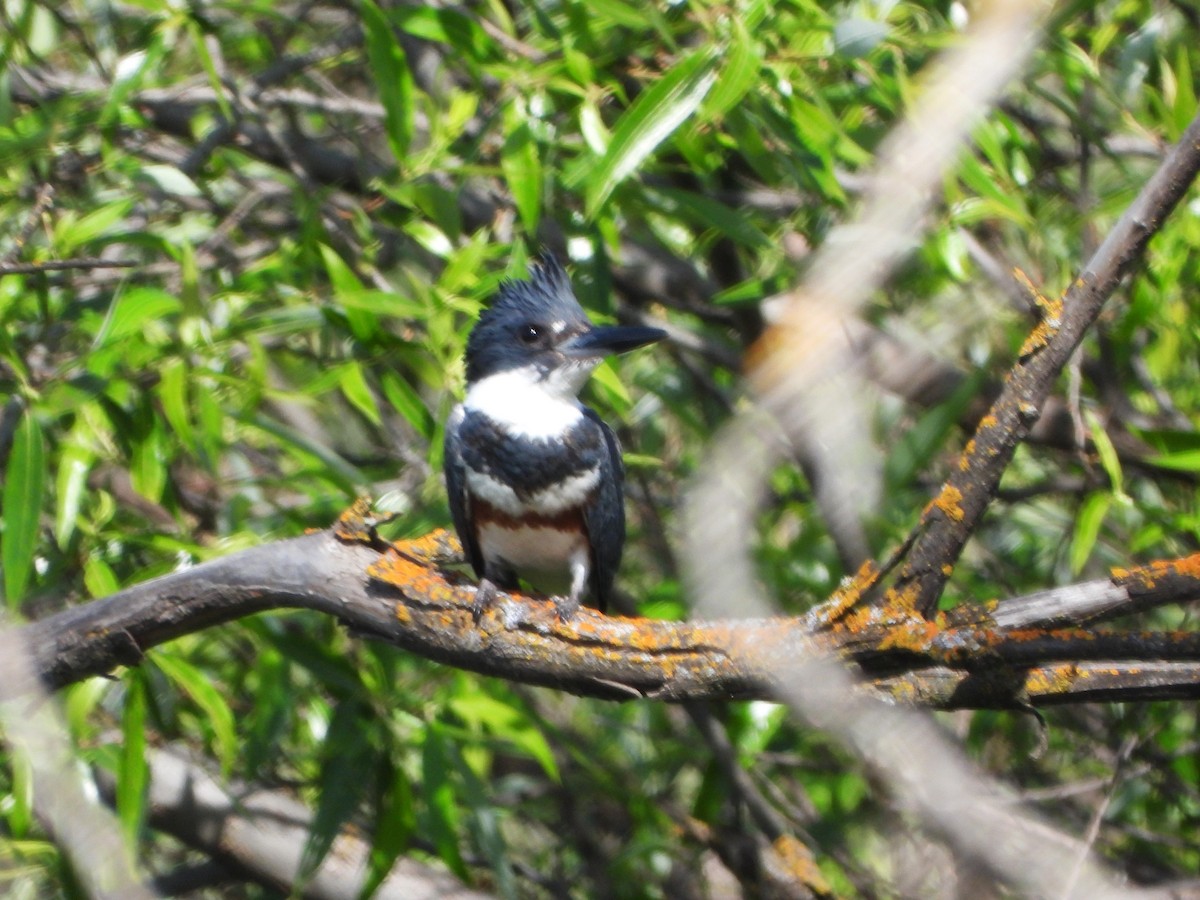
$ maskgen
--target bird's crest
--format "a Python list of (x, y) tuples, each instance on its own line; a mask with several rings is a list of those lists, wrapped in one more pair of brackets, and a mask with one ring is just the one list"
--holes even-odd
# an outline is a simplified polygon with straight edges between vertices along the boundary
[(492, 305), (480, 315), (481, 322), (498, 315), (517, 313), (549, 321), (561, 320), (571, 322), (586, 320), (586, 315), (575, 296), (567, 273), (556, 256), (545, 250), (531, 268), (529, 280), (504, 280)]

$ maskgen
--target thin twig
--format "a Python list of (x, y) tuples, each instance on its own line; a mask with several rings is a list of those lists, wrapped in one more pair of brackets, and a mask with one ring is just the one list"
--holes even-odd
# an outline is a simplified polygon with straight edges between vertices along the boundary
[(98, 258), (76, 258), (65, 260), (52, 260), (34, 263), (8, 263), (0, 264), (0, 277), (8, 275), (26, 275), (52, 271), (109, 269), (118, 268), (132, 268), (140, 264), (135, 260), (109, 260)]

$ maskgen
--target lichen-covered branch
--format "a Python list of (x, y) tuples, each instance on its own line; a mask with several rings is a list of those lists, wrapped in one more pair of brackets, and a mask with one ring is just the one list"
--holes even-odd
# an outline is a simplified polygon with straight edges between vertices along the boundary
[(950, 477), (922, 516), (919, 535), (897, 578), (895, 596), (927, 616), (932, 615), (953, 566), (991, 500), (1016, 447), (1035, 422), (1061, 370), (1126, 273), (1141, 256), (1150, 239), (1186, 193), (1200, 168), (1200, 119), (1198, 115), (1064, 295), (1056, 299), (1039, 298), (1041, 320), (1026, 341), (997, 401), (982, 419)]
[[(443, 565), (458, 554), (456, 542), (444, 532), (394, 544), (381, 543), (362, 519), (359, 506), (334, 529), (265, 545), (148, 582), (23, 627), (17, 635), (29, 649), (36, 676), (54, 688), (138, 662), (146, 651), (175, 637), (268, 609), (305, 608), (333, 615), (353, 630), (446, 664), (493, 676), (610, 699), (650, 698), (673, 701), (776, 696), (774, 681), (799, 654), (834, 653), (859, 664), (880, 689), (916, 703), (945, 707), (1008, 707), (1094, 699), (1200, 696), (1200, 634), (1089, 631), (1057, 626), (1097, 615), (1095, 604), (1060, 605), (1052, 615), (1020, 599), (1013, 603), (1025, 612), (1008, 616), (1005, 604), (949, 611), (934, 621), (897, 615), (893, 608), (831, 601), (840, 613), (765, 620), (686, 622), (610, 617), (585, 609), (566, 623), (559, 619), (553, 602), (503, 594), (478, 622), (473, 618), (474, 585)], [(1105, 590), (1083, 589), (1079, 594), (1103, 596), (1105, 616), (1200, 596), (1200, 556), (1116, 572)], [(30, 685), (11, 684), (7, 694), (20, 694)], [(1037, 627), (1047, 617), (1056, 627)]]

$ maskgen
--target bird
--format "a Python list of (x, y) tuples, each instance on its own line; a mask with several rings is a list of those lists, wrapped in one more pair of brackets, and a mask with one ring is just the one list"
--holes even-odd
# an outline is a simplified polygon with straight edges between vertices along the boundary
[(444, 473), (453, 524), (479, 582), (472, 610), (477, 621), (494, 601), (497, 590), (518, 590), (520, 577), (554, 596), (558, 617), (565, 622), (577, 613), (584, 599), (604, 613), (625, 543), (624, 470), (618, 438), (600, 416), (577, 397), (601, 359), (665, 339), (663, 329), (640, 326), (595, 326), (575, 296), (566, 271), (554, 255), (546, 253), (530, 268), (530, 279), (503, 281), (492, 304), (482, 311), (468, 338), (465, 354), (466, 394), (447, 419), (444, 447)]

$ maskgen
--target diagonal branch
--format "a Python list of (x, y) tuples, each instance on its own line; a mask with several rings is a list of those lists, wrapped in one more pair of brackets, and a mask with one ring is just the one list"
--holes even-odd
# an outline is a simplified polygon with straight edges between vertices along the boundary
[(1042, 303), (1042, 319), (1025, 343), (999, 397), (981, 423), (939, 495), (922, 516), (921, 531), (896, 581), (897, 593), (927, 617), (934, 612), (951, 569), (990, 502), (1018, 444), (1037, 419), (1059, 373), (1124, 276), (1143, 253), (1147, 244), (1188, 190), (1200, 169), (1200, 118), (1199, 114), (1061, 299)]

